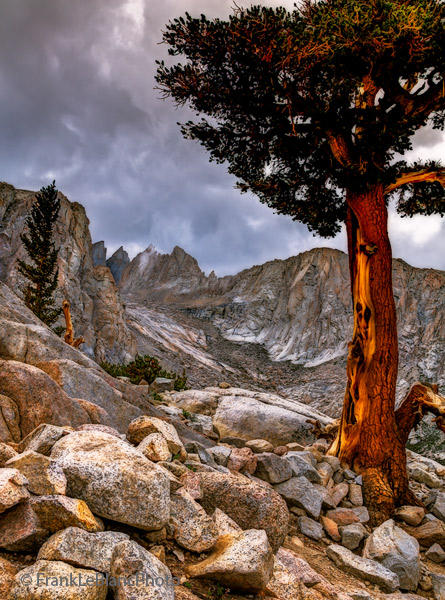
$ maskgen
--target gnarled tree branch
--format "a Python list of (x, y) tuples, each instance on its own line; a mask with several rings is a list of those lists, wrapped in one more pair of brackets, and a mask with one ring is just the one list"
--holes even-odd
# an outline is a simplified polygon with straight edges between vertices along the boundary
[(403, 443), (406, 444), (409, 435), (412, 429), (415, 428), (428, 413), (432, 413), (435, 417), (434, 421), (438, 429), (445, 433), (445, 398), (439, 395), (437, 385), (430, 385), (417, 382), (412, 387), (395, 414), (396, 422), (399, 434)]
[(390, 193), (399, 187), (408, 184), (437, 181), (440, 182), (443, 187), (445, 187), (445, 169), (429, 168), (419, 170), (409, 171), (400, 174), (396, 181), (385, 188), (384, 193), (386, 195)]

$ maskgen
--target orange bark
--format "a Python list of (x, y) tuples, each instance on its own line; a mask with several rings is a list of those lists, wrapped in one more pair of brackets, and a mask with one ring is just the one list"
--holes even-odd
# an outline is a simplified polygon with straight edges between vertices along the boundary
[(387, 212), (383, 186), (373, 186), (368, 192), (357, 195), (349, 193), (347, 197), (348, 211), (347, 226), (354, 319), (353, 339), (349, 344), (347, 364), (347, 386), (338, 436), (331, 447), (330, 453), (338, 456), (341, 462), (350, 466), (362, 474), (364, 499), (374, 525), (380, 523), (389, 517), (395, 507), (402, 503), (419, 503), (409, 490), (406, 468), (405, 444), (399, 435), (395, 419), (395, 393), (398, 364), (398, 350), (395, 306), (392, 289), (392, 254), (387, 229)]

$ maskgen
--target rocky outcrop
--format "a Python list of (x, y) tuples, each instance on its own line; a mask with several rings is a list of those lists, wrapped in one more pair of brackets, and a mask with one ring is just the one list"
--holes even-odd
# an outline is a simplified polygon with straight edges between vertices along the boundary
[(110, 270), (117, 285), (120, 282), (123, 272), (127, 266), (130, 262), (128, 254), (121, 246), (110, 258), (106, 260), (106, 265)]
[(107, 250), (105, 246), (104, 241), (100, 241), (92, 244), (92, 258), (94, 266), (106, 266), (106, 260)]
[[(89, 228), (89, 223), (84, 207), (77, 203), (70, 202), (64, 195), (60, 194), (61, 206), (55, 232), (55, 242), (59, 252), (58, 262), (59, 272), (59, 286), (56, 292), (56, 299), (59, 306), (66, 297), (70, 304), (75, 333), (84, 337), (85, 343), (82, 347), (83, 351), (100, 361), (109, 360), (118, 362), (126, 360), (137, 351), (124, 319), (123, 310), (110, 270), (104, 266), (94, 266), (93, 259), (93, 250)], [(13, 290), (18, 290), (24, 282), (16, 268), (17, 259), (28, 260), (20, 239), (35, 193), (30, 191), (19, 190), (5, 183), (0, 183), (0, 280)], [(102, 265), (101, 247), (95, 246), (94, 256), (97, 265)]]

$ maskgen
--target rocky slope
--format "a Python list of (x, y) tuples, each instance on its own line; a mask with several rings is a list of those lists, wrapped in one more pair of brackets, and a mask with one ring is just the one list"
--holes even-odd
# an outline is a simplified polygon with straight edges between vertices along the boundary
[[(86, 341), (82, 348), (84, 352), (100, 361), (104, 360), (123, 361), (134, 355), (137, 349), (126, 325), (123, 308), (110, 271), (104, 266), (93, 266), (92, 244), (89, 229), (89, 221), (81, 204), (71, 202), (61, 194), (61, 207), (55, 233), (56, 246), (60, 248), (59, 253), (59, 287), (55, 296), (60, 305), (65, 297), (70, 303), (75, 333), (84, 337)], [(16, 270), (17, 259), (27, 259), (19, 236), (25, 227), (25, 220), (35, 192), (19, 190), (8, 184), (0, 183), (0, 280), (14, 290), (19, 290), (24, 281)]]

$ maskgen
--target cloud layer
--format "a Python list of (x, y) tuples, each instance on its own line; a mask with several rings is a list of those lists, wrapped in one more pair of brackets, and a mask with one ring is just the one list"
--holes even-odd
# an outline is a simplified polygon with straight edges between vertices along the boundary
[[(15, 0), (3, 4), (0, 28), (0, 178), (20, 188), (37, 189), (55, 179), (58, 187), (72, 200), (84, 204), (90, 219), (93, 241), (105, 240), (110, 253), (123, 244), (133, 255), (151, 243), (166, 253), (178, 244), (195, 257), (206, 272), (214, 269), (219, 276), (276, 258), (284, 258), (315, 246), (325, 245), (345, 249), (344, 233), (333, 240), (314, 238), (303, 225), (274, 214), (253, 196), (240, 194), (233, 187), (234, 181), (221, 165), (210, 164), (204, 150), (198, 144), (182, 139), (176, 122), (189, 117), (187, 109), (176, 110), (170, 101), (161, 101), (154, 89), (155, 59), (166, 58), (166, 47), (159, 44), (164, 24), (187, 11), (192, 14), (225, 17), (231, 12), (232, 0), (166, 0), (161, 4), (145, 0)], [(406, 219), (392, 216), (390, 225), (395, 255), (417, 266), (445, 268), (445, 223), (437, 217)], [(441, 157), (445, 149), (442, 135), (436, 131), (418, 135), (415, 155)], [(269, 5), (294, 5), (292, 0), (268, 1)]]

